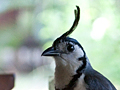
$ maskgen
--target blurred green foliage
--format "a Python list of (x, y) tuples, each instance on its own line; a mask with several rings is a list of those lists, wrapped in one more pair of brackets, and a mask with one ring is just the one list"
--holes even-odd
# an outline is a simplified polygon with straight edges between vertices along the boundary
[[(56, 5), (56, 3), (52, 3), (52, 4), (45, 7), (45, 8), (39, 16), (41, 24), (43, 24), (44, 25), (42, 29), (40, 30), (39, 35), (42, 39), (46, 41), (45, 45), (44, 49), (45, 48), (51, 45), (55, 38), (56, 38), (66, 31), (70, 28), (72, 24), (74, 19), (74, 15), (73, 10), (75, 9), (75, 5), (79, 5), (81, 9), (81, 19), (77, 28), (73, 33), (71, 36), (72, 37), (76, 38), (83, 46), (84, 47), (92, 65), (92, 66), (107, 77), (110, 78), (111, 81), (119, 85), (120, 83), (120, 64), (119, 66), (120, 60), (120, 38), (119, 40), (120, 34), (119, 20), (120, 18), (120, 11), (119, 13), (120, 8), (119, 3), (120, 5), (120, 1), (114, 0), (104, 1), (106, 0), (99, 0), (93, 1), (95, 0), (77, 1), (77, 0), (73, 2), (74, 1), (67, 1), (59, 0), (58, 3), (60, 4), (59, 5)], [(62, 2), (60, 3), (59, 2), (59, 1)], [(53, 1), (56, 2), (57, 2), (57, 1)], [(95, 32), (94, 30), (95, 28)], [(46, 44), (47, 42), (47, 46)]]
[(81, 18), (78, 26), (76, 30), (72, 33), (70, 37), (72, 37), (76, 39), (81, 43), (85, 50), (88, 56), (93, 67), (111, 80), (116, 86), (120, 84), (120, 64), (119, 66), (120, 60), (120, 10), (120, 1), (118, 0), (111, 0), (107, 1), (103, 0), (76, 0), (72, 1), (68, 0), (26, 0), (28, 1), (22, 0), (1, 0), (0, 13), (1, 15), (5, 13), (6, 12), (13, 10), (18, 10), (19, 12), (14, 23), (4, 27), (0, 25), (0, 51), (3, 47), (7, 47), (10, 46), (15, 48), (19, 48), (19, 47), (22, 43), (22, 42), (27, 36), (32, 35), (35, 39), (39, 40), (40, 46), (40, 47), (44, 49), (50, 46), (54, 40), (65, 32), (71, 27), (74, 20), (74, 10), (76, 5), (80, 6), (81, 10)]
[[(74, 15), (73, 10), (75, 9), (75, 5), (79, 5), (81, 9), (81, 19), (77, 29), (73, 33), (71, 36), (75, 38), (82, 44), (86, 51), (88, 55), (93, 66), (94, 67), (99, 71), (100, 71), (110, 78), (114, 81), (116, 78), (116, 82), (120, 84), (119, 77), (120, 72), (119, 59), (120, 59), (119, 55), (120, 51), (120, 47), (119, 42), (120, 42), (119, 35), (120, 37), (119, 18), (120, 18), (119, 7), (118, 2), (120, 5), (120, 2), (116, 0), (111, 0), (107, 1), (101, 0), (102, 1), (97, 0), (97, 1), (90, 0), (85, 1), (74, 1), (76, 2), (68, 1), (60, 1), (62, 2), (57, 6), (52, 3), (53, 5), (49, 5), (44, 9), (40, 15), (39, 15), (41, 19), (40, 22), (44, 25), (42, 29), (40, 30), (39, 34), (42, 38), (42, 40), (46, 40), (53, 39), (53, 40), (49, 40), (52, 42), (45, 42), (51, 44), (56, 37), (60, 36), (63, 33), (69, 29), (72, 24), (74, 19)], [(103, 28), (105, 30), (102, 36), (103, 37), (92, 37), (92, 34), (91, 34), (93, 30), (95, 21), (100, 18), (105, 18), (105, 20), (98, 21), (96, 29), (97, 30), (95, 31), (100, 33), (93, 33), (96, 34), (101, 34)], [(106, 23), (108, 25), (105, 27)], [(62, 7), (59, 5), (62, 4)], [(107, 22), (105, 21), (106, 19), (107, 21)]]

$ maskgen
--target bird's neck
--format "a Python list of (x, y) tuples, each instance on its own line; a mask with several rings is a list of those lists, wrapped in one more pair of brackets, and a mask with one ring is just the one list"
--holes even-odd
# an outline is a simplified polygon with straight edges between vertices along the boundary
[(81, 61), (81, 65), (78, 66), (80, 67), (75, 67), (75, 66), (71, 64), (67, 64), (67, 62), (63, 61), (64, 62), (59, 62), (58, 58), (56, 62), (55, 77), (55, 87), (59, 90), (59, 89), (62, 90), (70, 90), (68, 89), (63, 89), (67, 87), (66, 86), (74, 87), (72, 85), (76, 84), (78, 80), (78, 78), (80, 78), (82, 74), (83, 74), (86, 67), (87, 60), (85, 60)]
[(71, 66), (67, 65), (66, 66), (62, 65), (57, 66), (56, 64), (55, 75), (55, 84), (56, 88), (63, 89), (61, 88), (65, 88), (65, 86), (69, 84), (69, 83), (73, 77), (72, 77), (75, 73), (76, 75), (76, 73)]

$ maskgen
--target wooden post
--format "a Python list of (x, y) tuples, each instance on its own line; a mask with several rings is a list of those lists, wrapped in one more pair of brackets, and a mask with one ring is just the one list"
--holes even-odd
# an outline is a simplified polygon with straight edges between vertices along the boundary
[(10, 90), (14, 87), (14, 83), (15, 79), (14, 74), (4, 74), (0, 75), (0, 90)]

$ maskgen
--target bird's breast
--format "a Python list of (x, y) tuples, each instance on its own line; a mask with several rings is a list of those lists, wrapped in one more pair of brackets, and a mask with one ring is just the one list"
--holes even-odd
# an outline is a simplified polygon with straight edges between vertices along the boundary
[(78, 81), (75, 88), (73, 89), (76, 90), (86, 90), (87, 85), (84, 80), (85, 74), (82, 74), (78, 80)]

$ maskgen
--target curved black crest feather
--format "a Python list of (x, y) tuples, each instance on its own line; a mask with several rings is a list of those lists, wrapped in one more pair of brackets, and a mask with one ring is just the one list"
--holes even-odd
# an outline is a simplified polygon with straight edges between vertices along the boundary
[(80, 17), (80, 10), (79, 6), (75, 6), (78, 8), (75, 10), (74, 9), (75, 18), (74, 22), (71, 28), (61, 36), (60, 35), (59, 39), (66, 37), (72, 33), (76, 28), (78, 24)]
[(54, 41), (53, 46), (55, 46), (58, 42), (59, 44), (59, 41), (63, 39), (72, 33), (76, 28), (78, 24), (80, 17), (80, 10), (79, 6), (75, 6), (78, 8), (75, 10), (74, 9), (75, 18), (74, 22), (71, 28), (66, 32)]

